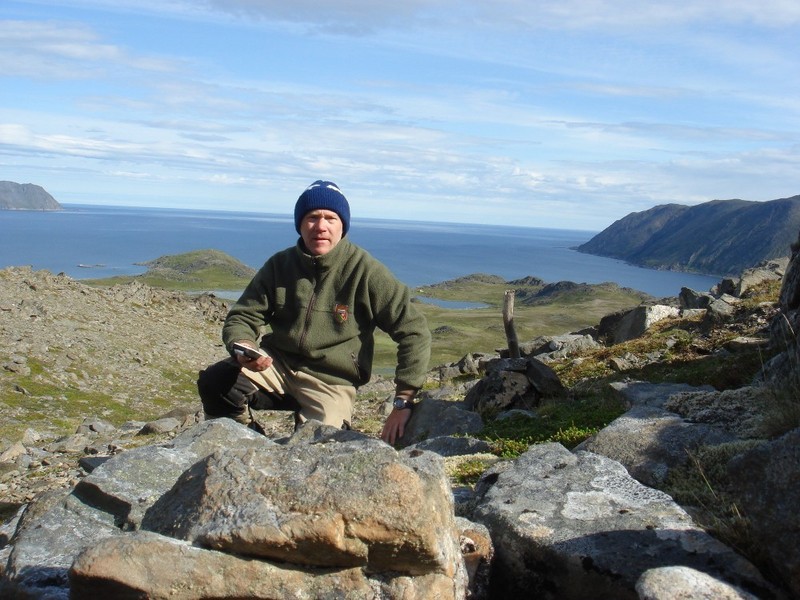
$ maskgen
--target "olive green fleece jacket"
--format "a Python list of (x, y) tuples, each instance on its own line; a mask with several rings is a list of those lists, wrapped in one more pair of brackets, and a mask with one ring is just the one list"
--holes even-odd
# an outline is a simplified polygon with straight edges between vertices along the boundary
[(398, 345), (395, 381), (398, 388), (419, 388), (424, 384), (430, 357), (431, 336), (425, 318), (411, 303), (410, 291), (385, 266), (363, 249), (343, 238), (329, 253), (314, 257), (305, 251), (301, 239), (297, 245), (274, 254), (257, 273), (227, 315), (222, 334), (224, 344), (229, 350), (233, 341), (244, 340), (256, 341), (263, 332), (261, 345), (266, 351), (279, 355), (291, 369), (306, 372), (330, 384), (351, 384), (357, 387), (370, 379), (374, 352), (374, 332), (376, 327), (386, 332)]

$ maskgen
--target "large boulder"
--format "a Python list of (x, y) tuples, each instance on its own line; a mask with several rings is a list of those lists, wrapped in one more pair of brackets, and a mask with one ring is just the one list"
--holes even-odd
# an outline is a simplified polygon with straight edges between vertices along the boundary
[(274, 442), (250, 429), (241, 427), (229, 418), (204, 422), (178, 436), (170, 444), (145, 446), (124, 452), (106, 461), (75, 486), (73, 495), (84, 504), (92, 506), (113, 517), (118, 526), (130, 530), (138, 528), (145, 513), (159, 497), (168, 491), (191, 465), (213, 452), (221, 445), (232, 439), (236, 439), (236, 446), (243, 449), (275, 446)]
[(461, 527), (455, 520), (453, 499), (441, 456), (415, 448), (399, 452), (380, 441), (355, 432), (331, 428), (312, 421), (283, 443), (275, 443), (228, 418), (201, 423), (166, 444), (133, 449), (105, 461), (68, 493), (44, 497), (27, 508), (9, 539), (8, 565), (0, 580), (0, 596), (25, 598), (110, 597), (187, 598), (260, 598), (315, 597), (394, 598), (404, 597), (465, 598), (470, 580), (462, 551)]
[(406, 426), (402, 437), (398, 440), (397, 445), (401, 447), (406, 447), (425, 440), (445, 436), (475, 434), (484, 428), (483, 420), (479, 414), (465, 409), (464, 402), (441, 400), (430, 398), (425, 398), (414, 408), (411, 418)]
[(613, 313), (602, 318), (598, 327), (598, 336), (611, 344), (617, 344), (638, 338), (650, 329), (654, 324), (666, 319), (680, 317), (680, 309), (676, 307), (656, 304), (657, 305), (641, 305), (630, 310)]
[(441, 459), (431, 452), (399, 452), (377, 439), (366, 438), (340, 443), (319, 443), (278, 446), (262, 451), (251, 449), (222, 449), (195, 464), (146, 512), (142, 528), (239, 556), (252, 556), (314, 567), (363, 567), (373, 572), (394, 571), (415, 575), (437, 572), (454, 578), (459, 566), (451, 494)]
[(504, 411), (516, 409), (529, 410), (538, 407), (545, 399), (560, 399), (565, 397), (566, 390), (554, 370), (533, 356), (524, 358), (502, 359), (492, 364), (483, 378), (469, 390), (464, 400), (465, 407), (480, 414), (492, 416)]
[(746, 297), (749, 292), (763, 283), (769, 281), (781, 281), (785, 275), (790, 259), (788, 256), (765, 261), (754, 267), (744, 270), (736, 283), (734, 296), (742, 297)]
[(665, 409), (679, 415), (688, 422), (713, 426), (718, 429), (726, 431), (741, 439), (750, 439), (763, 437), (763, 425), (765, 412), (772, 397), (772, 391), (762, 386), (746, 386), (738, 389), (718, 391), (687, 391), (671, 395), (663, 405)]
[(666, 494), (644, 486), (630, 477), (622, 465), (606, 457), (583, 451), (572, 453), (559, 444), (551, 443), (534, 446), (512, 463), (498, 464), (485, 473), (478, 485), (479, 498), (472, 518), (489, 528), (495, 547), (495, 562), (492, 583), (492, 597), (503, 598), (526, 597), (556, 600), (595, 598), (636, 599), (636, 583), (645, 572), (659, 567), (686, 566), (762, 597), (770, 597), (774, 591), (752, 564), (693, 524), (692, 519)]
[(715, 445), (730, 442), (736, 439), (731, 433), (711, 425), (694, 423), (683, 419), (676, 414), (662, 409), (645, 406), (636, 406), (580, 445), (575, 450), (587, 450), (613, 459), (621, 463), (634, 478), (646, 485), (656, 487), (662, 486), (671, 469), (684, 465), (688, 462), (691, 452), (702, 446)]

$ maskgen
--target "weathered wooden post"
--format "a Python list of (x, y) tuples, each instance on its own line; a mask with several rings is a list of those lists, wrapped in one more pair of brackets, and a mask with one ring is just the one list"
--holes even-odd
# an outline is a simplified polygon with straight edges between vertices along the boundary
[(503, 319), (509, 352), (510, 358), (519, 358), (520, 354), (517, 336), (514, 328), (513, 319), (515, 292), (514, 290), (506, 290), (504, 296), (504, 300)]

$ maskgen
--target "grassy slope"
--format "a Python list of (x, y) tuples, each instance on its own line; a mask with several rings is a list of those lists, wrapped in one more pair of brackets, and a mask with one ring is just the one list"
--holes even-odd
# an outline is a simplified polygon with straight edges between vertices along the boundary
[[(418, 296), (453, 301), (476, 302), (487, 304), (486, 308), (453, 310), (421, 302), (415, 304), (425, 315), (433, 335), (431, 367), (456, 361), (471, 352), (490, 352), (507, 347), (503, 316), (505, 290), (514, 289), (522, 296), (524, 292), (537, 293), (544, 286), (514, 285), (498, 279), (470, 276), (446, 283), (415, 290)], [(540, 301), (526, 305), (515, 301), (513, 323), (519, 342), (525, 342), (541, 335), (558, 335), (598, 324), (602, 317), (623, 308), (629, 308), (640, 304), (645, 295), (635, 291), (604, 284), (597, 286), (580, 287), (580, 291), (552, 295)], [(394, 345), (386, 334), (378, 334), (376, 345), (376, 369), (380, 372), (394, 364)]]
[[(522, 295), (531, 295), (543, 290), (544, 284), (521, 282), (515, 285), (493, 276), (474, 275), (415, 290), (417, 296), (486, 304), (486, 308), (455, 310), (420, 302), (415, 305), (425, 314), (433, 336), (431, 367), (456, 361), (471, 352), (491, 352), (507, 346), (502, 314), (505, 290), (512, 288), (520, 290)], [(541, 335), (561, 334), (597, 324), (601, 317), (617, 310), (638, 305), (644, 297), (642, 293), (608, 284), (586, 286), (550, 295), (530, 305), (516, 303), (514, 311), (514, 325), (519, 342), (524, 342)], [(189, 292), (211, 290), (242, 290), (254, 272), (234, 259), (217, 250), (201, 250), (179, 255), (163, 257), (147, 263), (149, 270), (144, 275), (84, 281), (89, 284), (107, 286), (136, 280), (152, 286)], [(395, 346), (386, 334), (378, 332), (376, 343), (375, 372), (379, 374), (392, 374), (395, 363)]]

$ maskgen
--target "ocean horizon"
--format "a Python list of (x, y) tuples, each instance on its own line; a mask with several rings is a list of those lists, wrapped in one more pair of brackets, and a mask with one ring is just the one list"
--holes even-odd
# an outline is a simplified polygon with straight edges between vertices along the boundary
[[(0, 211), (0, 229), (3, 239), (0, 249), (0, 267), (23, 266), (67, 275), (78, 280), (142, 274), (147, 270), (143, 263), (163, 256), (213, 248), (224, 252), (257, 270), (272, 253), (295, 244), (298, 238), (292, 215), (223, 211), (65, 204), (62, 211)], [(578, 252), (575, 247), (591, 239), (597, 232), (545, 228), (352, 218), (348, 238), (381, 261), (411, 289), (477, 273), (496, 275), (508, 281), (533, 276), (548, 282), (602, 283), (611, 282), (658, 297), (677, 296), (683, 286), (704, 292), (719, 281), (719, 276), (640, 268), (618, 260)]]

